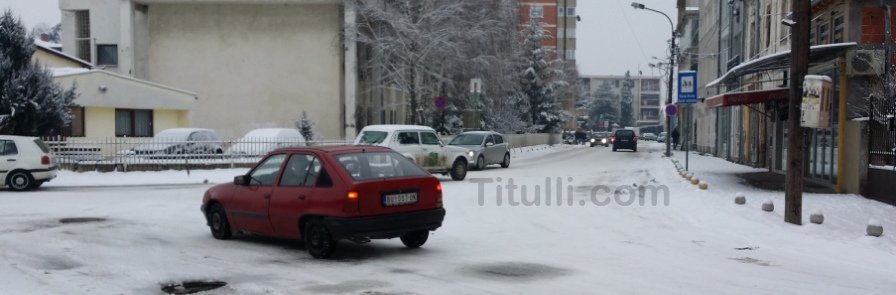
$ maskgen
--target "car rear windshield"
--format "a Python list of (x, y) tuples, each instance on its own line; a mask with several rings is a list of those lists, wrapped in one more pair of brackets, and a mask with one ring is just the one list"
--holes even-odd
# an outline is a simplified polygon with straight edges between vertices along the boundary
[(50, 150), (46, 144), (40, 139), (34, 139), (34, 143), (45, 153), (50, 153)]
[(481, 145), (484, 135), (480, 134), (462, 134), (455, 137), (448, 145)]
[(616, 131), (616, 136), (621, 137), (630, 137), (634, 136), (634, 132), (630, 130), (618, 130), (620, 131)]
[(423, 176), (430, 174), (400, 154), (392, 152), (373, 152), (371, 153), (354, 153), (337, 155), (336, 158), (342, 168), (355, 180), (363, 180), (383, 178), (391, 178)]
[(386, 138), (388, 134), (387, 132), (379, 131), (364, 131), (360, 136), (359, 144), (379, 144), (383, 142)]

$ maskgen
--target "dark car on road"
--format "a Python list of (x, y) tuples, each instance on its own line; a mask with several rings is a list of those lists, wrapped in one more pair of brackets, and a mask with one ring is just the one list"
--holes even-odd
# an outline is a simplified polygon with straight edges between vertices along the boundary
[(638, 138), (633, 130), (625, 129), (620, 129), (615, 131), (614, 131), (612, 137), (611, 135), (612, 149), (614, 152), (620, 149), (628, 149), (637, 152), (637, 142)]
[(590, 140), (590, 146), (593, 147), (599, 145), (601, 145), (605, 147), (608, 147), (610, 143), (610, 133), (608, 132), (604, 132), (600, 131), (602, 132), (594, 132), (592, 133), (592, 137)]
[(235, 177), (234, 182), (215, 186), (205, 192), (201, 208), (212, 235), (218, 239), (230, 239), (234, 233), (247, 233), (291, 239), (302, 239), (306, 249), (314, 258), (327, 258), (332, 254), (339, 241), (344, 239), (359, 243), (368, 242), (372, 239), (400, 238), (407, 248), (416, 248), (422, 246), (432, 231), (440, 227), (445, 215), (442, 203), (442, 191), (440, 181), (404, 156), (386, 147), (366, 146), (319, 146), (286, 148), (273, 151), (245, 175)]

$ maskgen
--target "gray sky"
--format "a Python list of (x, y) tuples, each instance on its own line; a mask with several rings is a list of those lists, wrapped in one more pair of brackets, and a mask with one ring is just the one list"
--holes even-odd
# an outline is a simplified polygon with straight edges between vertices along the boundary
[[(581, 17), (576, 33), (577, 47), (576, 57), (580, 73), (584, 75), (612, 74), (621, 76), (627, 69), (636, 75), (639, 69), (646, 75), (661, 73), (648, 67), (648, 63), (655, 62), (650, 58), (654, 56), (662, 58), (666, 54), (667, 42), (671, 34), (668, 22), (662, 15), (649, 11), (633, 9), (630, 5), (631, 0), (578, 0), (577, 12)], [(60, 13), (58, 9), (58, 0), (0, 0), (0, 9), (12, 9), (14, 13), (22, 17), (25, 24), (29, 29), (38, 23), (46, 23), (51, 26), (60, 22)], [(648, 7), (665, 12), (675, 21), (675, 1), (667, 0), (638, 0)]]

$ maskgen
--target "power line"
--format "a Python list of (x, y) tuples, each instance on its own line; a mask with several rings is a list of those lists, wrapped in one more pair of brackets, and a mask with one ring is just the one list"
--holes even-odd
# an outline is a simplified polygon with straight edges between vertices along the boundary
[(644, 50), (638, 37), (635, 33), (632, 28), (633, 27), (631, 22), (628, 17), (621, 3), (617, 0), (616, 2), (618, 7), (622, 13), (628, 25), (631, 34), (634, 38), (638, 47), (641, 52), (644, 59), (647, 61), (648, 57)]

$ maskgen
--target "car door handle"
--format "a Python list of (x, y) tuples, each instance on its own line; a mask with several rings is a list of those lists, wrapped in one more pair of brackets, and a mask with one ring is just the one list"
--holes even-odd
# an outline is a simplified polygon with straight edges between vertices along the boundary
[(18, 160), (15, 159), (7, 159), (7, 162), (14, 162)]
[(306, 196), (304, 195), (299, 195), (298, 198), (300, 200), (305, 200), (306, 198)]

